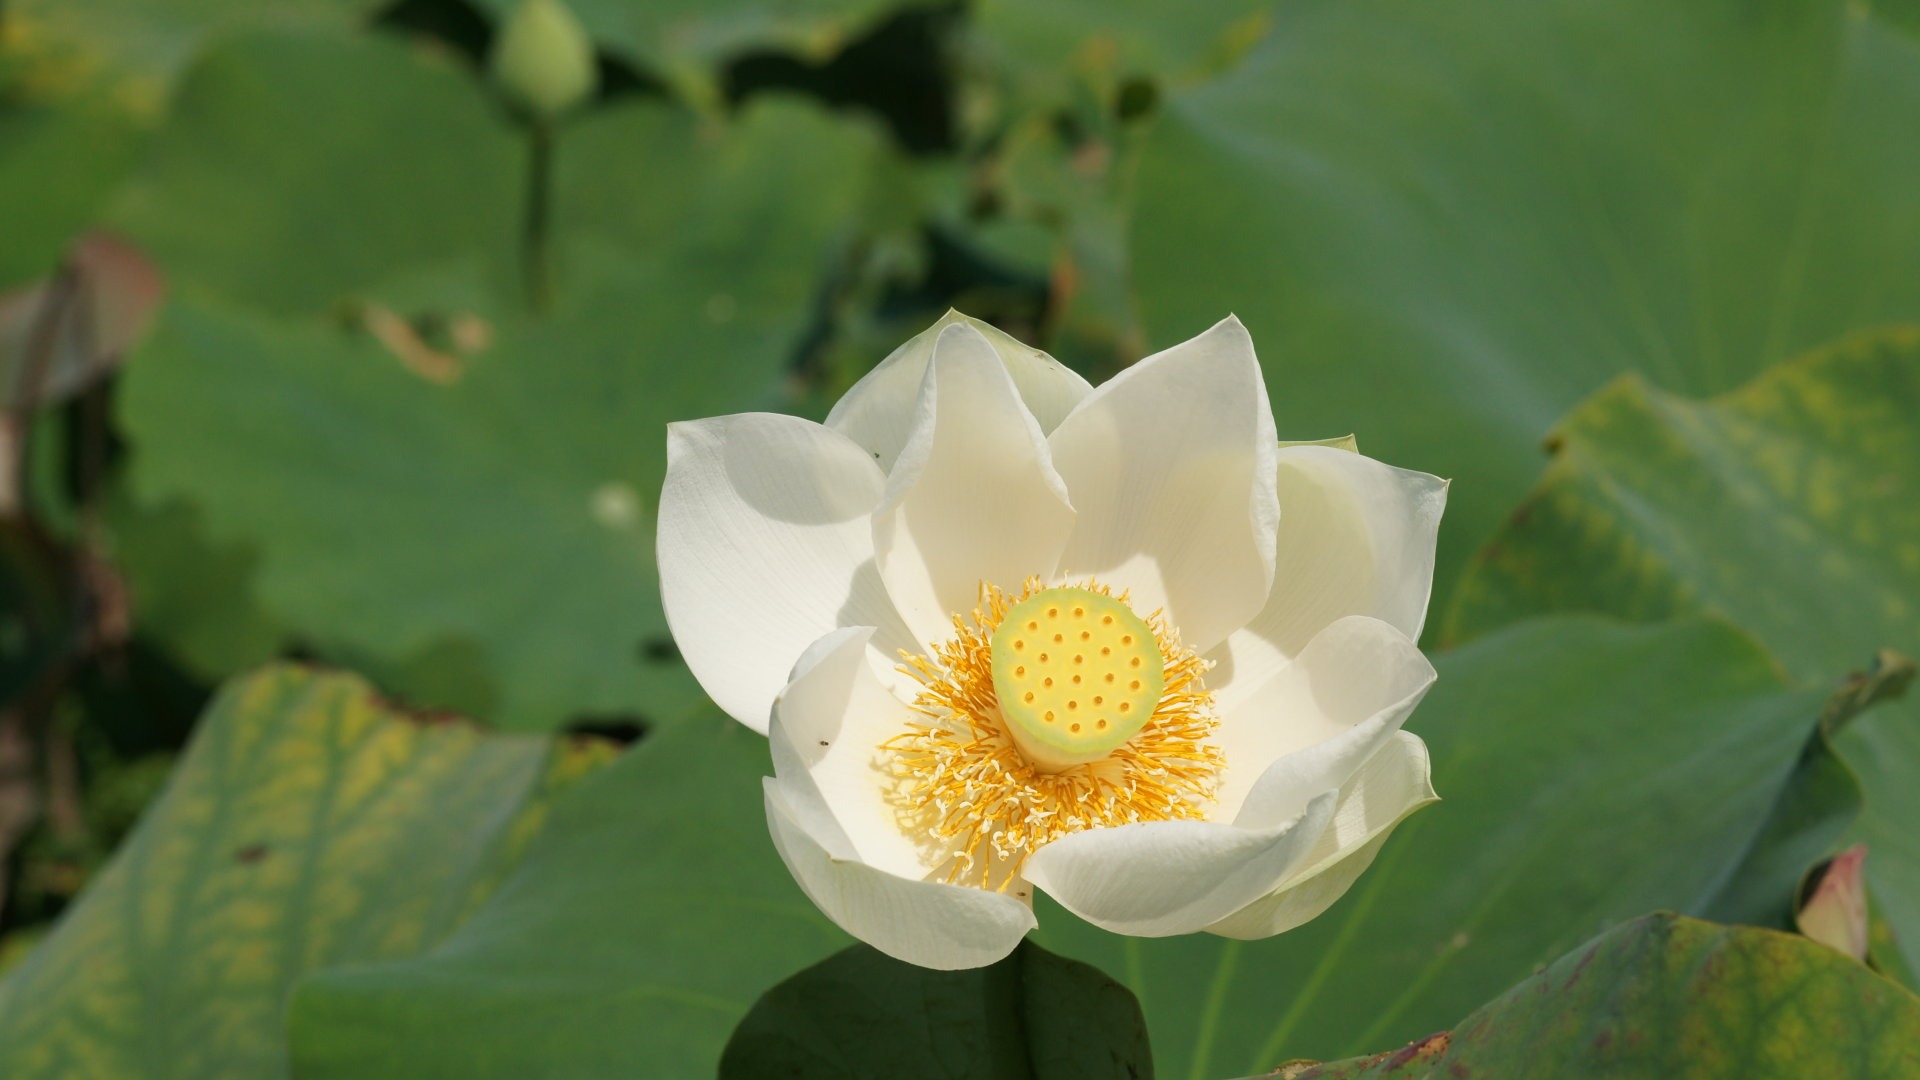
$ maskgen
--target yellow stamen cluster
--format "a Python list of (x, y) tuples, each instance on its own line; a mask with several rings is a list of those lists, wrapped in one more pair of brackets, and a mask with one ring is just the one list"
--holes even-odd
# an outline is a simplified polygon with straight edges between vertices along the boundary
[[(1202, 818), (1213, 799), (1225, 758), (1209, 741), (1219, 723), (1211, 713), (1212, 695), (1201, 682), (1209, 664), (1183, 645), (1160, 611), (1144, 619), (1159, 645), (1165, 688), (1140, 732), (1102, 758), (1047, 771), (1030, 762), (1007, 729), (995, 692), (992, 637), (1010, 609), (1047, 588), (1038, 578), (1029, 578), (1016, 596), (983, 582), (978, 605), (969, 616), (954, 615), (954, 636), (927, 656), (908, 656), (902, 670), (923, 684), (914, 707), (924, 718), (881, 746), (889, 756), (893, 785), (888, 795), (908, 832), (930, 849), (931, 861), (946, 868), (946, 881), (1004, 890), (1030, 854), (1048, 842), (1081, 830), (1141, 822)], [(1112, 598), (1107, 587), (1091, 580), (1072, 586)]]

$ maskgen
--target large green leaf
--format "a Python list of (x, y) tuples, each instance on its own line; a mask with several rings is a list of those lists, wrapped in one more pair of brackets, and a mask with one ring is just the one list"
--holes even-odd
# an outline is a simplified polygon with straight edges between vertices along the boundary
[[(652, 562), (650, 497), (664, 469), (662, 439), (640, 440), (685, 407), (663, 390), (653, 368), (632, 362), (635, 346), (620, 313), (644, 282), (632, 277), (608, 281), (585, 318), (565, 304), (557, 321), (501, 331), (497, 343), (450, 386), (416, 376), (371, 337), (279, 324), (214, 305), (178, 304), (127, 384), (123, 415), (138, 447), (136, 490), (154, 504), (183, 499), (202, 508), (213, 536), (250, 543), (258, 556), (257, 591), (263, 608), (330, 658), (357, 659), (415, 700), (456, 707), (518, 729), (553, 727), (582, 712), (642, 712), (647, 646), (664, 635)], [(155, 613), (182, 621), (156, 627), (191, 634), (196, 607), (189, 603)], [(169, 569), (137, 558), (128, 569)], [(732, 389), (708, 383), (708, 398)]]
[(1871, 10), (1878, 17), (1920, 39), (1920, 3), (1915, 0), (1876, 0), (1871, 6)]
[(134, 501), (123, 483), (113, 488), (102, 510), (112, 534), (114, 567), (134, 586), (135, 632), (164, 641), (169, 660), (202, 682), (216, 682), (228, 674), (269, 662), (281, 651), (285, 630), (263, 611), (251, 586), (259, 564), (255, 550), (241, 541), (215, 546), (206, 539), (203, 517), (189, 504), (177, 499), (153, 506)]
[(6, 239), (0, 246), (0, 291), (18, 287), (52, 272), (131, 164), (140, 144), (127, 117), (97, 93), (82, 93), (58, 99), (0, 103), (0, 224)]
[(154, 255), (177, 281), (280, 313), (313, 314), (425, 270), (458, 273), (491, 290), (512, 285), (525, 199), (526, 146), (472, 76), (445, 57), (422, 53), (385, 37), (308, 34), (251, 34), (213, 47), (186, 73), (167, 124), (155, 138), (149, 162), (118, 200), (111, 221)]
[[(653, 505), (662, 480), (667, 422), (784, 403), (785, 378), (837, 240), (858, 207), (874, 144), (870, 132), (789, 102), (761, 102), (719, 127), (654, 102), (604, 110), (568, 128), (557, 144), (550, 239), (559, 287), (549, 310), (535, 317), (500, 292), (515, 274), (506, 224), (518, 211), (512, 138), (485, 111), (478, 88), (379, 43), (273, 38), (235, 42), (194, 72), (166, 152), (126, 215), (192, 287), (132, 369), (120, 404), (133, 447), (132, 490), (148, 509), (184, 502), (204, 525), (209, 570), (252, 562), (263, 621), (417, 699), (519, 729), (549, 728), (583, 712), (673, 719), (696, 694), (669, 654), (652, 559)], [(174, 602), (143, 624), (202, 656), (220, 644), (169, 580), (150, 588)], [(328, 121), (343, 133), (323, 152), (277, 137), (341, 87), (345, 78), (382, 91), (341, 98)], [(291, 68), (299, 77), (271, 95), (235, 90)], [(124, 514), (123, 548), (163, 518)], [(289, 319), (340, 303), (333, 319)], [(310, 247), (311, 260), (290, 268), (277, 263)], [(178, 574), (180, 560), (154, 560), (153, 570)]]
[(1571, 1080), (1624, 1080), (1653, 1076), (1669, 1080), (1751, 1080), (1758, 1077), (1821, 1077), (1836, 1080), (1874, 1080), (1920, 1073), (1920, 999), (1826, 946), (1784, 933), (1722, 926), (1661, 914), (1624, 924), (1559, 960), (1461, 1021), (1456, 1028), (1387, 1054), (1327, 1064), (1295, 1074), (1295, 1080), (1416, 1080), (1446, 1076), (1549, 1076)]
[(1920, 330), (1901, 329), (1861, 336), (1783, 364), (1733, 393), (1701, 402), (1659, 391), (1638, 378), (1623, 378), (1573, 411), (1553, 432), (1553, 459), (1541, 481), (1474, 564), (1443, 624), (1443, 638), (1452, 642), (1545, 610), (1599, 610), (1637, 619), (1704, 609), (1720, 613), (1771, 645), (1797, 676), (1816, 679), (1864, 661), (1881, 645), (1920, 650), (1920, 427)]
[(1143, 1017), (1132, 995), (1105, 974), (1024, 941), (1014, 953), (992, 966), (964, 971), (933, 971), (892, 959), (866, 945), (855, 945), (779, 984), (762, 996), (730, 1038), (720, 1064), (721, 1080), (756, 1080), (776, 1076), (797, 1080), (884, 1080), (912, 1076), (937, 1076), (963, 1080), (1141, 1080), (1153, 1074)]
[[(1725, 397), (1699, 403), (1657, 391), (1636, 378), (1619, 381), (1572, 413), (1554, 434), (1555, 458), (1540, 483), (1474, 565), (1446, 619), (1444, 634), (1457, 640), (1544, 610), (1593, 610), (1642, 620), (1701, 610), (1719, 613), (1752, 632), (1798, 677), (1815, 682), (1868, 661), (1884, 646), (1920, 656), (1920, 385), (1920, 330), (1892, 330), (1856, 338), (1789, 362)], [(1868, 800), (1859, 835), (1870, 844), (1869, 875), (1911, 958), (1920, 958), (1920, 806), (1920, 705), (1908, 703), (1869, 714), (1844, 733), (1838, 746), (1860, 772)]]
[(848, 944), (795, 886), (768, 839), (759, 780), (770, 770), (766, 739), (709, 710), (694, 721), (648, 739), (555, 807), (552, 821), (490, 903), (431, 954), (399, 963), (329, 971), (309, 979), (296, 993), (289, 1020), (297, 1074), (307, 1080), (578, 1078), (711, 1076), (730, 1032), (765, 988)]
[(1169, 98), (1141, 160), (1133, 258), (1148, 333), (1162, 345), (1198, 332), (1231, 310), (1245, 319), (1262, 351), (1282, 431), (1301, 437), (1356, 432), (1373, 455), (1456, 478), (1439, 557), (1441, 588), (1529, 484), (1537, 442), (1576, 401), (1622, 371), (1639, 370), (1670, 390), (1724, 391), (1780, 359), (1874, 322), (1920, 316), (1920, 118), (1920, 46), (1845, 0), (1622, 0), (1597, 5), (1586, 0), (1300, 0), (1283, 5), (1265, 45), (1226, 77)]
[(383, 704), (356, 678), (278, 666), (230, 684), (207, 715), (170, 785), (120, 852), (48, 939), (0, 984), (0, 1073), (21, 1080), (42, 1077), (140, 1078), (285, 1075), (286, 1056), (282, 1019), (293, 981), (316, 968), (412, 956), (438, 943), (494, 889), (545, 822), (549, 799), (599, 755), (581, 750), (554, 756), (543, 738), (485, 736), (466, 725), (404, 715)]
[[(1443, 1027), (1609, 923), (1664, 907), (1694, 913), (1716, 904), (1723, 886), (1749, 864), (1749, 850), (1787, 787), (1820, 709), (1819, 695), (1786, 690), (1769, 657), (1748, 639), (1719, 623), (1695, 622), (1649, 628), (1574, 617), (1530, 622), (1436, 659), (1441, 677), (1410, 726), (1429, 742), (1440, 803), (1400, 826), (1346, 898), (1318, 920), (1275, 939), (1241, 943), (1203, 936), (1163, 940), (1124, 939), (1096, 932), (1054, 908), (1041, 912), (1041, 942), (1121, 976), (1142, 1001), (1162, 1075), (1195, 1078), (1259, 1072), (1293, 1056), (1326, 1060), (1387, 1046)], [(1847, 825), (1845, 813), (1826, 825), (1829, 840)]]

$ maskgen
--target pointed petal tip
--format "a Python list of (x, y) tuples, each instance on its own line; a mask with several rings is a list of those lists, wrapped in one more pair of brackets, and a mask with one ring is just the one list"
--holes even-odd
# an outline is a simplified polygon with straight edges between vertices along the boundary
[(949, 323), (942, 328), (935, 345), (935, 357), (939, 356), (943, 344), (968, 338), (977, 339), (991, 351), (991, 344), (981, 332), (964, 316), (960, 316), (954, 321)]
[(1232, 335), (1245, 340), (1250, 344), (1251, 340), (1250, 330), (1238, 316), (1230, 313), (1208, 329), (1208, 334), (1217, 332)]

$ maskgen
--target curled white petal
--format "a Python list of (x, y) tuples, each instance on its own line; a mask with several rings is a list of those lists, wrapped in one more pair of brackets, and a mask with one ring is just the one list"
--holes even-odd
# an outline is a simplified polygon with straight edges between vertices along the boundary
[(1437, 533), (1447, 494), (1447, 482), (1428, 474), (1394, 467), (1332, 446), (1298, 445), (1279, 449), (1275, 483), (1280, 509), (1272, 587), (1262, 608), (1244, 628), (1234, 631), (1227, 643), (1236, 668), (1275, 667), (1300, 651), (1320, 630), (1345, 615), (1366, 615), (1383, 620), (1417, 642), (1426, 617), (1434, 570)]
[(1022, 402), (1007, 369), (985, 337), (968, 324), (955, 323), (939, 333), (914, 407), (913, 422), (873, 517), (874, 548), (881, 575), (896, 606), (921, 642), (930, 643), (952, 636), (951, 615), (972, 609), (982, 580), (1011, 587), (1030, 575), (1051, 576), (1075, 519), (1065, 485), (1053, 469), (1044, 433)]
[(1006, 367), (1022, 399), (1044, 433), (1051, 431), (1092, 388), (1084, 379), (1042, 351), (1023, 344), (993, 326), (951, 310), (928, 329), (899, 347), (851, 388), (831, 410), (825, 423), (862, 446), (884, 470), (890, 470), (906, 443), (919, 390), (940, 333), (956, 324), (971, 327), (985, 338)]
[(1354, 773), (1343, 786), (1331, 821), (1299, 868), (1271, 892), (1206, 928), (1211, 932), (1232, 938), (1257, 939), (1285, 932), (1317, 917), (1340, 898), (1372, 863), (1393, 828), (1413, 812), (1437, 800), (1430, 781), (1430, 764), (1425, 744), (1410, 732), (1398, 731)]
[(843, 625), (876, 626), (875, 646), (888, 656), (913, 640), (891, 605), (873, 562), (870, 516), (883, 491), (884, 476), (864, 451), (834, 431), (794, 417), (772, 414), (740, 414), (670, 426), (668, 471), (661, 499), (657, 540), (663, 607), (680, 652), (707, 693), (734, 718), (762, 733), (768, 729), (770, 706), (803, 649), (826, 633)]
[(1325, 628), (1289, 664), (1252, 680), (1236, 671), (1231, 681), (1215, 695), (1220, 724), (1214, 737), (1229, 762), (1219, 788), (1215, 816), (1251, 828), (1294, 817), (1312, 796), (1336, 787), (1400, 728), (1438, 676), (1413, 643), (1386, 622), (1364, 616), (1348, 616)]
[(994, 891), (902, 877), (859, 861), (850, 840), (837, 831), (824, 806), (797, 799), (774, 778), (763, 783), (766, 809), (775, 846), (803, 891), (835, 923), (855, 937), (897, 959), (928, 968), (948, 970), (985, 966), (1005, 957), (1036, 924), (1029, 905), (1014, 897)]
[(1205, 821), (1162, 821), (1091, 830), (1066, 836), (1036, 851), (1026, 866), (1026, 879), (1081, 918), (1111, 931), (1138, 936), (1168, 936), (1201, 930), (1271, 891), (1305, 860), (1333, 816), (1335, 795), (1329, 791), (1310, 803), (1298, 817), (1263, 830)]
[(1092, 575), (1132, 591), (1136, 608), (1144, 613), (1164, 608), (1188, 645), (1204, 652), (1257, 614), (1272, 585), (1278, 501), (1272, 480), (1278, 447), (1270, 408), (1250, 338), (1238, 320), (1231, 317), (1193, 339), (1141, 361), (1090, 393), (1050, 436), (1055, 468), (1065, 480), (1079, 516), (1060, 565), (1063, 576)]
[(915, 714), (879, 680), (869, 660), (870, 627), (852, 627), (833, 632), (811, 646), (796, 665), (791, 681), (775, 701), (769, 734), (776, 777), (791, 790), (801, 785), (812, 791), (846, 835), (860, 861), (902, 876), (921, 878), (931, 869), (914, 843), (901, 830), (897, 815), (884, 794), (889, 774), (881, 744), (905, 731)]

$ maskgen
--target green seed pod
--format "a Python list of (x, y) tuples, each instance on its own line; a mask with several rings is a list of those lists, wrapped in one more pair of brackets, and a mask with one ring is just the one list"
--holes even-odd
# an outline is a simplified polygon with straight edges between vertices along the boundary
[(1120, 600), (1078, 587), (1048, 588), (1010, 608), (991, 637), (990, 652), (996, 697), (1008, 731), (1029, 762), (1046, 772), (1101, 759), (1138, 734), (1154, 711), (1165, 688), (1163, 658), (1153, 629)]
[(491, 77), (511, 102), (539, 121), (552, 121), (586, 100), (596, 88), (597, 74), (592, 44), (574, 14), (559, 0), (522, 0), (498, 30), (490, 57)]

